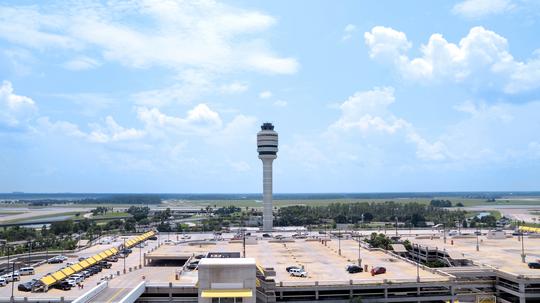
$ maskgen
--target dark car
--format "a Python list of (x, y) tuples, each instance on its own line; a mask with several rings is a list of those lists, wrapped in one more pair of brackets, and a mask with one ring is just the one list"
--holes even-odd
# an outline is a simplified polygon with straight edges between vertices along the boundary
[(108, 269), (112, 267), (112, 264), (109, 263), (105, 261), (101, 261), (97, 264), (102, 268), (104, 268)]
[(386, 268), (384, 267), (375, 267), (371, 270), (371, 274), (372, 276), (386, 273)]
[(39, 280), (33, 279), (32, 280), (24, 283), (19, 284), (17, 288), (19, 291), (28, 292), (32, 291), (32, 289), (33, 285)]
[(53, 258), (51, 258), (47, 260), (47, 263), (52, 264), (63, 263), (63, 260), (59, 258), (55, 257)]
[(359, 266), (355, 265), (351, 265), (353, 266), (348, 266), (347, 268), (347, 272), (351, 274), (354, 273), (359, 273), (363, 272), (363, 268)]
[(540, 269), (540, 263), (538, 262), (530, 262), (529, 264), (528, 262), (528, 267), (532, 269)]
[(198, 267), (198, 263), (190, 263), (187, 267), (187, 269), (194, 270)]
[(85, 257), (79, 257), (78, 260), (80, 262), (86, 259)]
[(71, 289), (71, 285), (70, 283), (66, 281), (63, 281), (59, 283), (53, 285), (54, 288), (62, 290), (69, 290)]
[(106, 261), (111, 262), (118, 262), (118, 257), (116, 256), (111, 256), (107, 258)]
[(157, 236), (152, 236), (147, 239), (150, 240), (154, 241), (158, 239)]
[(126, 248), (127, 249), (123, 249), (121, 252), (124, 254), (128, 254), (132, 253), (132, 249)]
[(266, 238), (270, 238), (271, 236), (271, 235), (267, 233), (263, 233), (265, 234), (262, 234), (262, 237)]
[(201, 254), (194, 257), (196, 259), (200, 259), (205, 258), (205, 255)]
[(295, 266), (290, 266), (286, 268), (286, 271), (289, 272), (293, 269), (297, 269), (299, 270), (302, 268)]

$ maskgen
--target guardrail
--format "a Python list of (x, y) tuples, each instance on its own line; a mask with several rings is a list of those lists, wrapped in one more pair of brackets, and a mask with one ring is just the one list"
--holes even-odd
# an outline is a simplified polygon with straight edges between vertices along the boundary
[(85, 303), (89, 302), (97, 295), (106, 288), (108, 287), (108, 281), (104, 281), (99, 284), (90, 290), (73, 301), (71, 302), (74, 303)]
[(10, 298), (4, 298), (0, 299), (0, 303), (20, 303), (18, 302), (25, 303), (31, 302), (42, 303), (60, 303), (69, 302), (69, 300), (64, 300), (64, 298), (63, 297), (59, 298), (58, 297), (54, 298), (39, 298), (19, 297), (14, 297), (13, 301), (12, 302)]
[(145, 292), (146, 288), (146, 282), (142, 281), (133, 289), (125, 296), (118, 302), (120, 303), (133, 303)]

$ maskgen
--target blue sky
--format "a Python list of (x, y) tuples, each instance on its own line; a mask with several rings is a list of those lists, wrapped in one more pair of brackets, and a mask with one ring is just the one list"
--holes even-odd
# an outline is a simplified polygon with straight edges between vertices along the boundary
[(539, 40), (540, 4), (529, 0), (406, 1), (199, 1), (136, 0), (91, 2), (87, 1), (2, 1), (0, 13), (0, 192), (257, 192), (261, 190), (261, 164), (256, 153), (256, 134), (262, 122), (272, 121), (280, 135), (280, 150), (275, 165), (275, 192), (348, 192), (538, 190), (540, 183), (540, 44)]

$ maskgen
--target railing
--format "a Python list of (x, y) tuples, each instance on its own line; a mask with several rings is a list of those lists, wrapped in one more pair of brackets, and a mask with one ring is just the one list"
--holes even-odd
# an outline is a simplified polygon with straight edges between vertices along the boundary
[(164, 282), (147, 282), (146, 285), (146, 287), (166, 287), (181, 288), (185, 287), (186, 288), (192, 288), (196, 287), (196, 283), (184, 283)]
[(108, 283), (109, 282), (105, 281), (99, 284), (90, 290), (73, 301), (71, 302), (74, 303), (85, 303), (89, 302), (98, 294), (106, 288), (108, 287)]
[(58, 303), (69, 302), (69, 300), (64, 300), (62, 296), (62, 298), (55, 297), (57, 298), (40, 298), (20, 297), (14, 297), (14, 298), (13, 302), (10, 298), (2, 298), (0, 299), (0, 303), (11, 303), (9, 302), (20, 303), (18, 302), (25, 303), (29, 302), (44, 303)]
[(121, 303), (133, 303), (145, 292), (146, 288), (146, 282), (142, 281), (124, 297), (118, 302)]

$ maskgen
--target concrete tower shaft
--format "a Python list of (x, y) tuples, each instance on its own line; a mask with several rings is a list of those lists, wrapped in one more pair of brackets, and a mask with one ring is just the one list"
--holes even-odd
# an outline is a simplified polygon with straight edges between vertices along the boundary
[(274, 130), (274, 126), (270, 123), (264, 123), (261, 127), (261, 131), (258, 132), (257, 137), (257, 150), (259, 154), (259, 159), (261, 159), (263, 163), (263, 231), (271, 231), (273, 228), (273, 218), (272, 191), (273, 183), (272, 168), (273, 160), (277, 158), (278, 146), (278, 134)]

